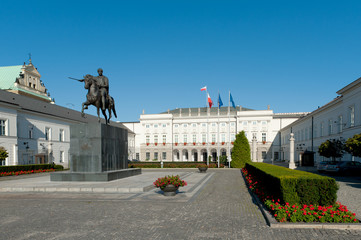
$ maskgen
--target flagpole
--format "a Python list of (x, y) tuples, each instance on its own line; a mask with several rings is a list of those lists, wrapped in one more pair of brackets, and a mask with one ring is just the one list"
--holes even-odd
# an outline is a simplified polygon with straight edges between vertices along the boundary
[(228, 114), (228, 121), (229, 119), (228, 128), (228, 155), (229, 153), (228, 164), (230, 166), (228, 166), (230, 169), (231, 155), (230, 149), (231, 145), (230, 147), (231, 143), (230, 128), (230, 90), (229, 93), (229, 99)]
[(218, 93), (218, 120), (217, 127), (218, 125), (217, 132), (217, 152), (218, 162), (217, 160), (218, 164), (218, 169), (220, 166), (220, 157), (219, 142), (219, 123), (220, 125), (219, 121), (220, 107), (220, 99), (219, 90)]
[(206, 156), (207, 160), (206, 158), (207, 162), (207, 166), (209, 166), (209, 143), (208, 145), (209, 137), (209, 123), (208, 108), (208, 90), (206, 85), (206, 108), (207, 112), (206, 110), (207, 120), (207, 136), (206, 134), (207, 140), (206, 138), (207, 142), (206, 140), (207, 148), (207, 158)]

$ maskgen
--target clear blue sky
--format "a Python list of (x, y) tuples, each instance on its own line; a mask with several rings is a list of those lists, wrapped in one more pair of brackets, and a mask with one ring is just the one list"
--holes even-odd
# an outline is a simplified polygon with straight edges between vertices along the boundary
[[(102, 67), (110, 82), (110, 94), (114, 97), (119, 121), (137, 121), (143, 109), (148, 113), (157, 113), (180, 107), (205, 107), (206, 95), (199, 89), (206, 85), (215, 103), (219, 90), (224, 104), (228, 106), (228, 91), (230, 90), (236, 104), (257, 110), (266, 109), (268, 103), (275, 112), (298, 112), (311, 111), (333, 99), (337, 91), (361, 76), (361, 1), (288, 1), (226, 1), (196, 0), (168, 1), (135, 1), (15, 1), (2, 0), (0, 8), (0, 66), (19, 65), (28, 60), (28, 53), (32, 53), (32, 60), (42, 75), (42, 79), (57, 104), (80, 110), (86, 94), (82, 83), (70, 80), (68, 76), (79, 78), (86, 74), (97, 75), (97, 68)], [(89, 113), (95, 114), (93, 106)]]

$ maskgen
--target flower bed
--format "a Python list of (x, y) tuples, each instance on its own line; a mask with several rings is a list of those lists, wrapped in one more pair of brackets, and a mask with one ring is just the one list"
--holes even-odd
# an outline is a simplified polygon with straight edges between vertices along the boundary
[(174, 185), (176, 188), (180, 187), (187, 186), (187, 182), (183, 180), (180, 179), (179, 175), (173, 176), (167, 175), (169, 176), (161, 177), (163, 178), (158, 178), (153, 184), (155, 187), (163, 189), (166, 186), (170, 184)]
[(248, 173), (247, 169), (243, 168), (242, 173), (250, 190), (257, 195), (266, 207), (275, 218), (278, 222), (319, 222), (326, 223), (324, 222), (335, 223), (357, 223), (359, 222), (356, 217), (356, 214), (349, 211), (346, 206), (341, 204), (340, 202), (336, 202), (335, 204), (327, 206), (323, 206), (308, 204), (310, 205), (305, 204), (281, 203), (280, 199), (275, 200), (273, 196), (266, 193), (264, 188), (261, 183), (250, 174)]
[(41, 170), (31, 170), (27, 171), (5, 172), (0, 172), (0, 177), (7, 176), (14, 176), (28, 174), (38, 173), (47, 172), (53, 172), (56, 170), (54, 169), (41, 169), (43, 170), (39, 169)]

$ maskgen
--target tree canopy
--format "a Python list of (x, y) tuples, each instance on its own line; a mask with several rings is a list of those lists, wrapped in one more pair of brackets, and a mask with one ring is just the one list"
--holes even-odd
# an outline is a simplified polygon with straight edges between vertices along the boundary
[(8, 152), (6, 151), (4, 147), (0, 147), (0, 160), (5, 160), (8, 156)]
[(346, 151), (352, 155), (357, 157), (361, 157), (361, 133), (355, 135), (351, 138), (347, 139), (346, 144), (345, 142), (345, 147)]
[(335, 159), (341, 157), (342, 157), (345, 151), (344, 142), (338, 139), (330, 139), (320, 144), (318, 151), (320, 155), (328, 158), (332, 158), (333, 161), (337, 160)]

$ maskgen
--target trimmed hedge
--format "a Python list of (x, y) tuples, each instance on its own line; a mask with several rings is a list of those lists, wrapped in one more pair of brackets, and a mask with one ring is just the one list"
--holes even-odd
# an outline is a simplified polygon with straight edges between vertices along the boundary
[[(202, 162), (163, 162), (163, 168), (197, 168), (200, 166), (206, 164)], [(159, 162), (132, 162), (128, 163), (128, 168), (161, 168), (161, 163)], [(211, 168), (217, 168), (217, 164), (213, 163), (210, 163), (208, 167)], [(220, 167), (222, 167), (223, 169), (224, 165), (222, 163)]]
[(0, 172), (11, 172), (24, 171), (39, 170), (52, 169), (56, 168), (54, 167), (59, 165), (51, 164), (32, 164), (30, 165), (24, 165), (6, 166), (0, 166)]
[(286, 168), (265, 163), (247, 163), (245, 167), (249, 173), (254, 176), (267, 192), (266, 195), (270, 195), (277, 199), (279, 199), (283, 202), (305, 204), (315, 204), (324, 206), (328, 205), (332, 205), (336, 202), (338, 186), (335, 179), (311, 173)]

